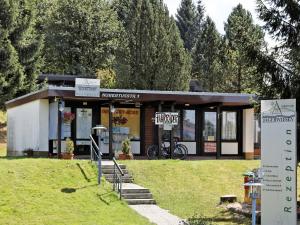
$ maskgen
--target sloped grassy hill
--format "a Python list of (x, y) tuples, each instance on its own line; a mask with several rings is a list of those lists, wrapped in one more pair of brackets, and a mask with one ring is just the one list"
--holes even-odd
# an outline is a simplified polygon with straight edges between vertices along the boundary
[(154, 196), (158, 205), (185, 219), (195, 217), (197, 224), (207, 224), (203, 221), (210, 221), (214, 224), (227, 224), (249, 224), (249, 220), (245, 218), (237, 217), (224, 210), (224, 208), (218, 207), (221, 195), (232, 194), (237, 195), (239, 201), (243, 201), (243, 173), (253, 169), (259, 167), (260, 161), (233, 160), (209, 160), (191, 161), (169, 160), (162, 160), (158, 161), (148, 160), (143, 161), (139, 160), (137, 161), (124, 161), (128, 168), (132, 172), (136, 182), (150, 189)]
[(147, 220), (141, 217), (128, 207), (126, 203), (119, 201), (116, 195), (111, 189), (111, 185), (103, 181), (100, 188), (97, 184), (95, 170), (88, 161), (78, 161), (80, 160), (67, 161), (51, 159), (26, 159), (22, 158), (16, 159), (4, 158), (0, 159), (0, 224), (10, 225), (17, 224), (25, 224), (29, 225), (40, 224), (51, 224), (94, 225), (123, 225), (150, 224)]

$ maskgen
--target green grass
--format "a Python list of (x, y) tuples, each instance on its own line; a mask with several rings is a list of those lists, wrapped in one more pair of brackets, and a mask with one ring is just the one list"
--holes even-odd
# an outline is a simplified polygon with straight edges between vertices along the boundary
[(90, 165), (88, 161), (80, 161), (76, 160), (70, 161), (47, 159), (1, 158), (0, 163), (0, 224), (10, 225), (17, 224), (24, 224), (28, 225), (41, 224), (70, 224), (74, 225), (79, 224), (98, 225), (143, 224), (150, 224), (146, 219), (140, 216), (127, 206), (128, 205), (118, 199), (116, 194), (111, 189), (111, 185), (103, 181), (101, 187), (97, 186), (95, 169)]
[(221, 196), (227, 194), (236, 194), (239, 202), (243, 200), (243, 173), (259, 166), (260, 161), (232, 160), (220, 160), (184, 161), (173, 160), (147, 161), (149, 160), (141, 161), (124, 161), (133, 175), (136, 183), (140, 184), (150, 189), (157, 201), (158, 205), (183, 218), (190, 218), (194, 216), (198, 217), (200, 216), (213, 221), (214, 224), (248, 224), (250, 220), (246, 219), (241, 220), (236, 218), (231, 214), (227, 212), (221, 207), (217, 207)]
[(6, 156), (6, 152), (7, 152), (6, 148), (6, 144), (4, 144), (0, 143), (0, 157)]

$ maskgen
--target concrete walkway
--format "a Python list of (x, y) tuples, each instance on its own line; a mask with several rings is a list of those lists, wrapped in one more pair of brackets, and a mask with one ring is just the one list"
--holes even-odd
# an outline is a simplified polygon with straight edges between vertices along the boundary
[(129, 205), (129, 206), (141, 215), (145, 217), (150, 220), (150, 222), (154, 223), (158, 225), (182, 225), (184, 224), (183, 220), (176, 216), (169, 213), (168, 211), (161, 208), (156, 205)]

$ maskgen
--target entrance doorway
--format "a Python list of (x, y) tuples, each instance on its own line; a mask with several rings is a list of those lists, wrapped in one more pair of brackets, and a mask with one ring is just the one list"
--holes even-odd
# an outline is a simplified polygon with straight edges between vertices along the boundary
[(214, 111), (204, 111), (203, 116), (203, 132), (202, 143), (203, 155), (215, 155), (217, 151), (217, 144), (216, 140), (217, 132), (217, 113)]
[(90, 108), (77, 108), (76, 111), (76, 145), (75, 154), (82, 155), (90, 154), (89, 153), (90, 138), (89, 135), (91, 134), (92, 124), (92, 109)]

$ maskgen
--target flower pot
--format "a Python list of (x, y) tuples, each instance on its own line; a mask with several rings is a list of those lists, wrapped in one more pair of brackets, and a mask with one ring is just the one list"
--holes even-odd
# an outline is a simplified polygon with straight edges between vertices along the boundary
[(124, 154), (119, 154), (119, 158), (117, 159), (122, 160), (126, 160), (131, 159), (130, 155)]
[(74, 158), (74, 154), (72, 153), (62, 153), (61, 157), (62, 159), (71, 160)]

